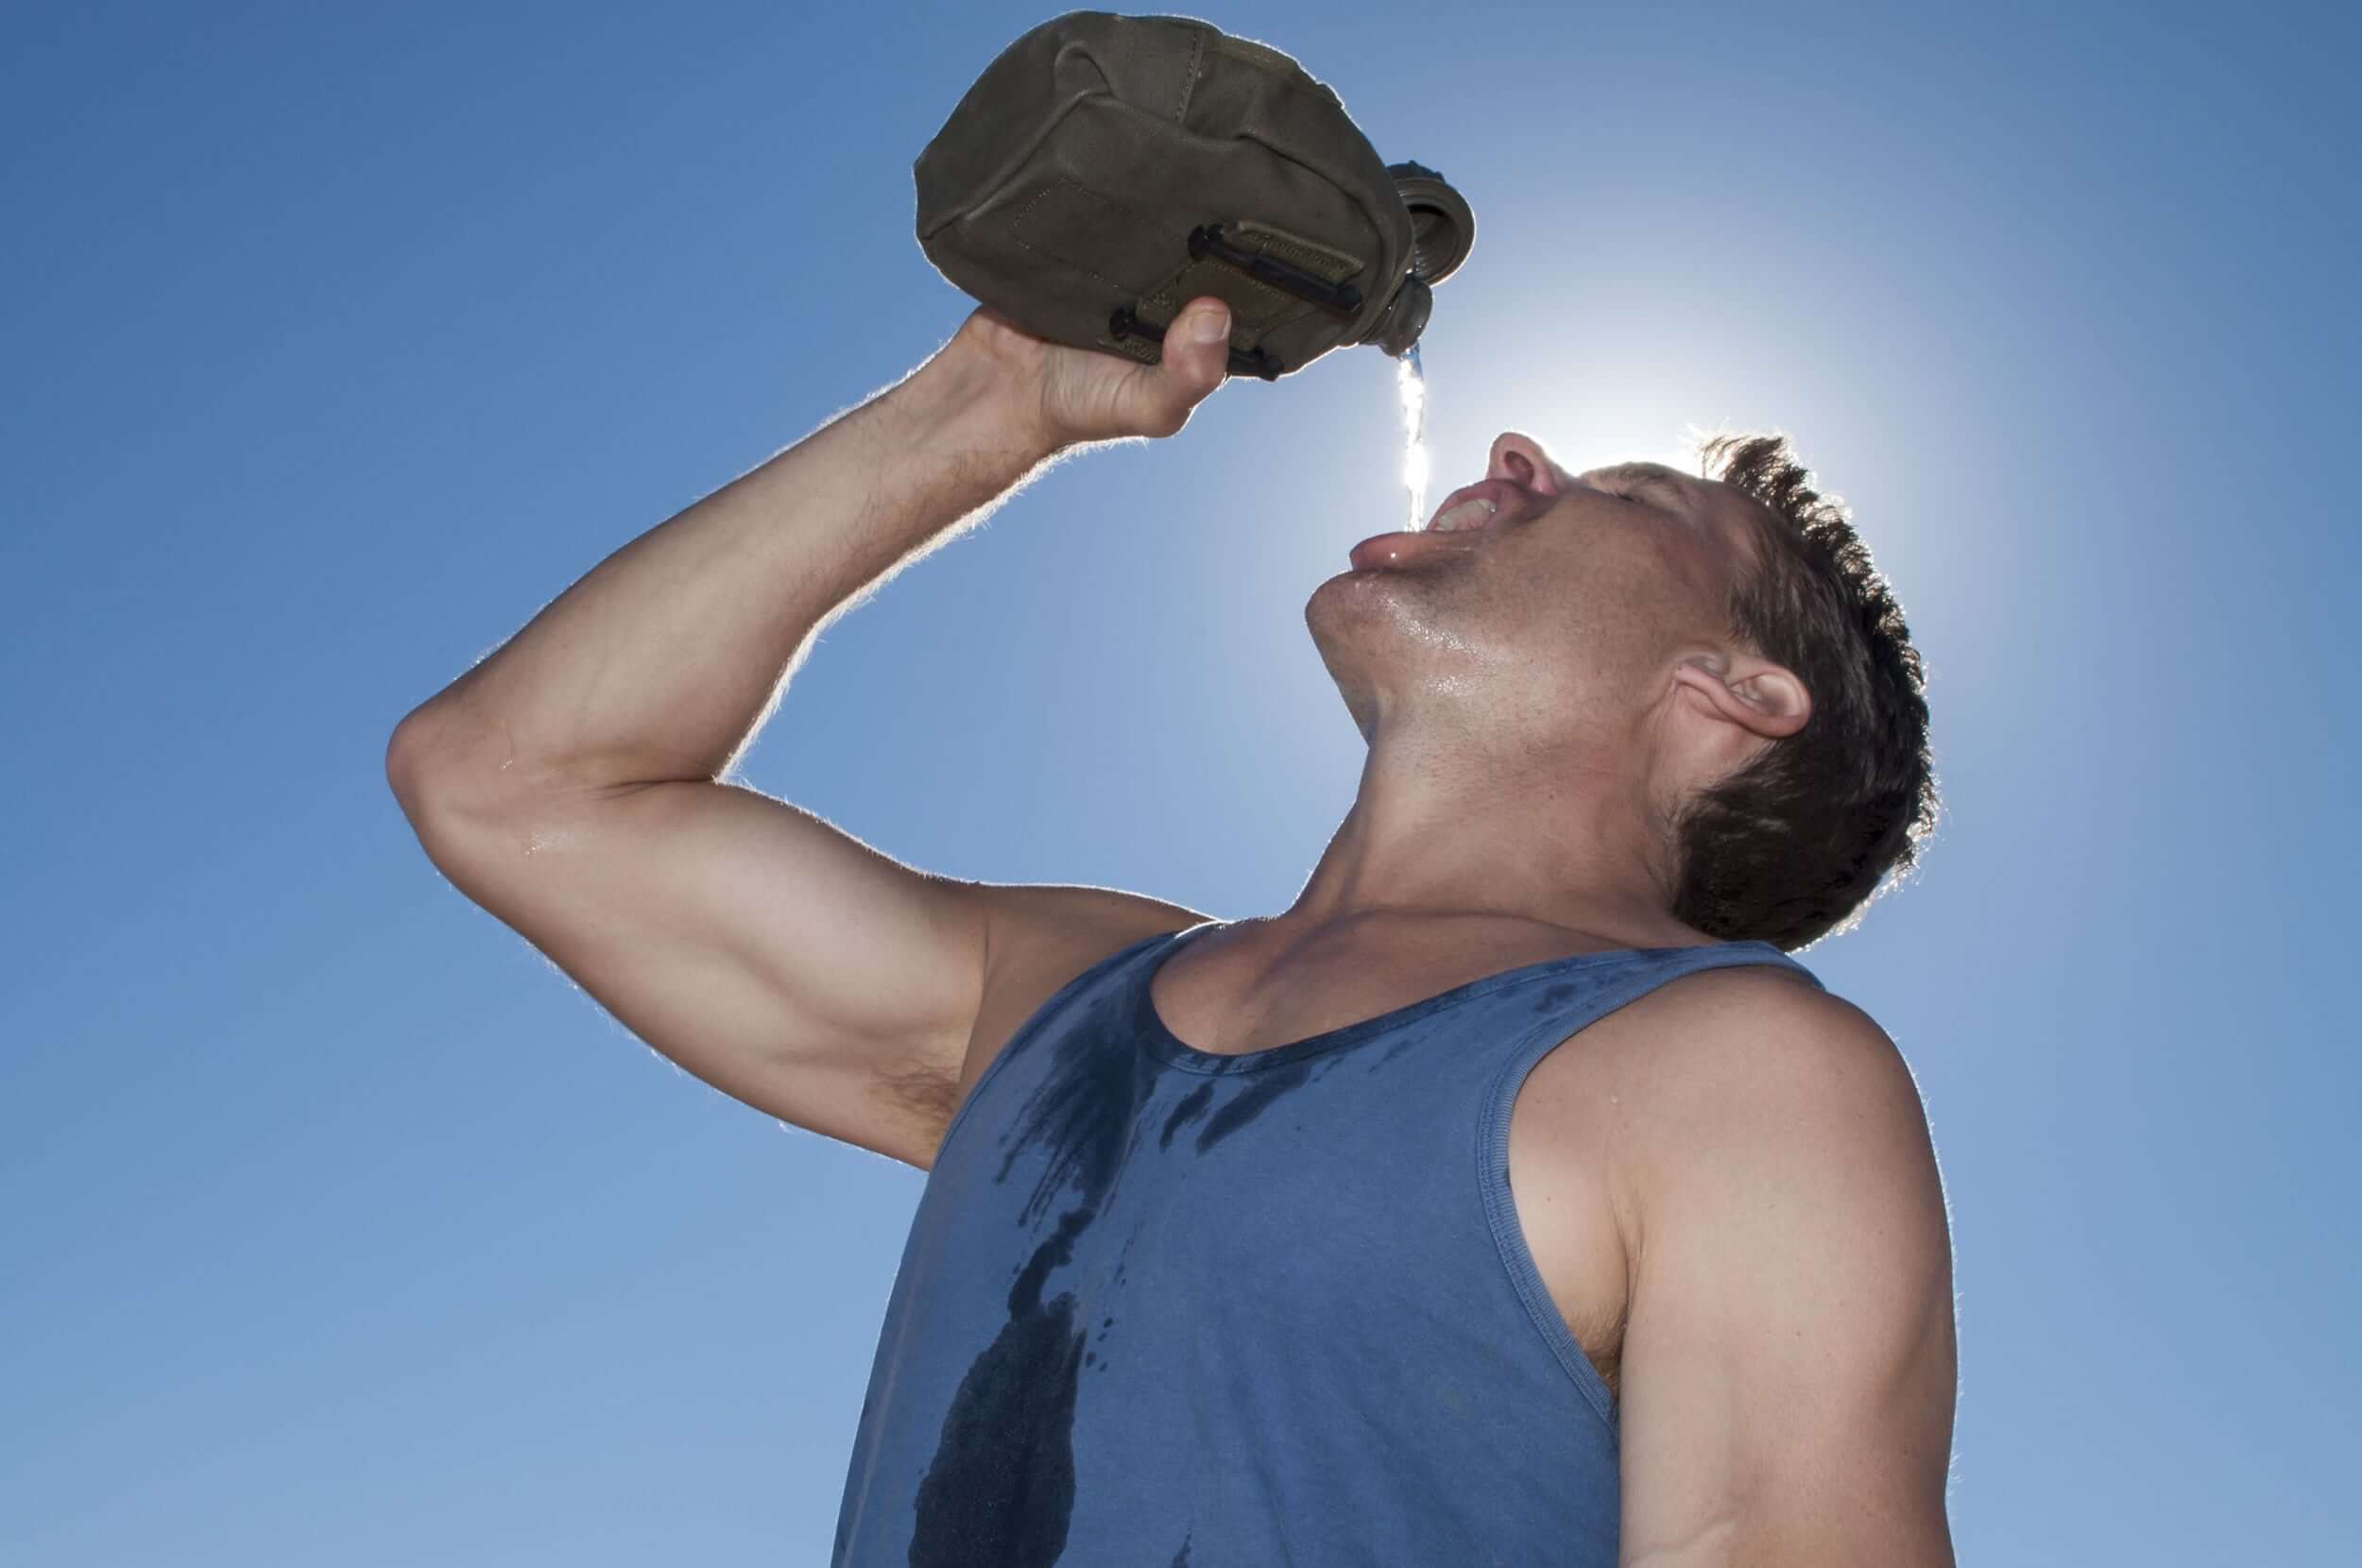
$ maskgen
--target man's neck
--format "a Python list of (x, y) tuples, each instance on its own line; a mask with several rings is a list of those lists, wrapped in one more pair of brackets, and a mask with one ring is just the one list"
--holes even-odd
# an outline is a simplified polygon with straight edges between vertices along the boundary
[(1307, 936), (1358, 929), (1394, 932), (1420, 926), (1492, 922), (1617, 946), (1680, 946), (1706, 939), (1674, 918), (1655, 861), (1661, 858), (1642, 809), (1643, 782), (1611, 761), (1558, 757), (1542, 762), (1434, 748), (1412, 755), (1374, 745), (1355, 803), (1290, 908), (1267, 923), (1276, 931)]

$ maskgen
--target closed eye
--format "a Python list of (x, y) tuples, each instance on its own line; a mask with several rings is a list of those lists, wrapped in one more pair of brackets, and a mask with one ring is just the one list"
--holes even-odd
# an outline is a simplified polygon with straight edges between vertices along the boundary
[(1620, 493), (1623, 498), (1652, 508), (1680, 515), (1680, 494), (1676, 486), (1667, 480), (1644, 476), (1627, 482)]

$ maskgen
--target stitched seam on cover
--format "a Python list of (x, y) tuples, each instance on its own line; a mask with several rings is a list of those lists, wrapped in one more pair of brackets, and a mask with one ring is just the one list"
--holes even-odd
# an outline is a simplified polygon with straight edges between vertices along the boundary
[(1182, 122), (1193, 94), (1194, 87), (1203, 68), (1207, 45), (1207, 34), (1201, 30), (1196, 35), (1183, 87), (1173, 116), (1176, 124)]

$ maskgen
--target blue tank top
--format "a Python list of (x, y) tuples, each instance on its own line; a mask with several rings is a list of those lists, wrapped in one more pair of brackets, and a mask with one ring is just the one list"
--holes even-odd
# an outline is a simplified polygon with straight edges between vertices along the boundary
[(1805, 965), (1762, 941), (1589, 953), (1513, 968), (1346, 1027), (1258, 1052), (1209, 1054), (1175, 1038), (1149, 1001), (1157, 965), (1212, 920), (1116, 952), (1064, 985), (1015, 1033), (952, 1116), (919, 1201), (882, 1325), (838, 1519), (832, 1562), (840, 1568), (1205, 1568), (1546, 1563), (1615, 1568), (1619, 1537), (1616, 1402), (1549, 1296), (1519, 1230), (1508, 1183), (1509, 1111), (1527, 1072), (1570, 1033), (1680, 975), (1735, 964)]

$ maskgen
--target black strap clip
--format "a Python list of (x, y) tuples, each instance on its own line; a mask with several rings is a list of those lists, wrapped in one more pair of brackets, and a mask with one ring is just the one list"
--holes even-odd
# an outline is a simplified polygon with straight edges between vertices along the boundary
[[(1259, 346), (1250, 351), (1231, 348), (1228, 356), (1229, 373), (1253, 375), (1267, 381), (1275, 381), (1284, 372), (1281, 363)], [(1162, 343), (1166, 335), (1166, 329), (1139, 319), (1131, 307), (1118, 307), (1109, 317), (1109, 332), (1119, 341), (1135, 336)]]
[(1231, 244), (1224, 235), (1220, 224), (1199, 226), (1189, 235), (1189, 250), (1192, 259), (1202, 259), (1209, 255), (1245, 272), (1271, 286), (1328, 311), (1349, 315), (1359, 313), (1363, 296), (1353, 282), (1334, 282), (1294, 266), (1275, 257)]

